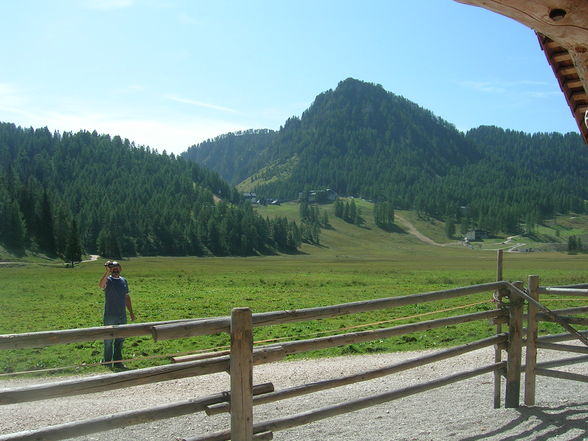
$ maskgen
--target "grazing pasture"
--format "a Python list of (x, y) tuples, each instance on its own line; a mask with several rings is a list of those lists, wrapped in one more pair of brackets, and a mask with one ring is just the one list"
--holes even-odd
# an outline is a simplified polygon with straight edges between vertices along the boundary
[[(535, 245), (532, 237), (520, 237), (505, 245), (494, 239), (472, 249), (443, 236), (444, 225), (438, 221), (421, 219), (413, 212), (399, 211), (394, 231), (386, 232), (374, 226), (371, 202), (355, 199), (364, 221), (361, 225), (352, 225), (334, 216), (334, 204), (318, 206), (329, 215), (329, 227), (321, 230), (320, 246), (304, 244), (298, 254), (250, 257), (181, 257), (142, 257), (123, 261), (123, 275), (128, 279), (138, 323), (229, 315), (232, 308), (246, 305), (256, 312), (303, 308), (432, 291), (493, 281), (496, 276), (496, 248), (507, 248), (517, 243)], [(37, 258), (20, 259), (16, 264), (0, 264), (0, 334), (101, 326), (103, 295), (97, 283), (103, 272), (103, 260), (82, 263), (73, 268)], [(260, 344), (278, 339), (288, 340), (336, 334), (346, 329), (364, 330), (495, 308), (489, 293), (453, 300), (316, 321), (256, 329), (254, 337)], [(588, 255), (550, 252), (505, 253), (504, 276), (505, 280), (526, 280), (529, 274), (539, 274), (542, 286), (588, 282)], [(102, 341), (44, 348), (0, 352), (0, 374), (32, 370), (85, 365), (84, 371), (103, 370), (97, 365), (102, 355)], [(414, 350), (454, 345), (488, 336), (495, 330), (491, 323), (472, 323), (374, 342), (337, 348), (306, 355), (315, 356)], [(155, 343), (149, 336), (126, 339), (124, 354), (132, 368), (168, 363), (170, 355), (223, 348), (229, 343), (227, 334)], [(537, 235), (565, 240), (568, 234), (583, 234), (588, 228), (588, 216), (560, 217), (539, 229)], [(267, 217), (284, 216), (300, 222), (297, 203), (287, 203), (280, 206), (256, 207), (259, 213)], [(408, 231), (407, 222), (442, 246), (424, 243)], [(571, 300), (546, 305), (555, 308), (578, 305), (582, 302)], [(543, 324), (540, 332), (559, 331), (557, 325)], [(2, 260), (13, 260), (0, 253)]]
[[(302, 254), (239, 258), (135, 258), (123, 262), (123, 274), (128, 278), (138, 322), (145, 322), (228, 315), (233, 307), (248, 306), (255, 312), (301, 308), (416, 293), (487, 282), (495, 280), (496, 258), (495, 252), (426, 245), (408, 237), (389, 245), (388, 250), (363, 254), (348, 245), (344, 251), (326, 243), (316, 252), (305, 245)], [(0, 317), (0, 334), (100, 326), (103, 301), (98, 282), (103, 270), (102, 261), (84, 263), (72, 269), (54, 265), (28, 264), (0, 267), (0, 298), (2, 310)], [(333, 319), (256, 329), (254, 340), (293, 339), (329, 335), (350, 328), (359, 330), (390, 326), (454, 314), (456, 308), (465, 313), (495, 308), (490, 293), (450, 301), (412, 306)], [(588, 282), (588, 256), (557, 253), (506, 253), (503, 278), (510, 280), (525, 280), (529, 274), (539, 274), (542, 286)], [(331, 355), (424, 349), (453, 345), (487, 336), (493, 333), (495, 327), (489, 323), (472, 323), (374, 342), (336, 348), (305, 356)], [(102, 341), (51, 347), (0, 352), (0, 373), (95, 364), (101, 359)], [(134, 359), (126, 363), (132, 368), (167, 363), (172, 354), (220, 348), (229, 343), (226, 334), (173, 341), (155, 342), (149, 337), (128, 338), (125, 342), (125, 357)], [(582, 302), (570, 299), (551, 307), (579, 306)], [(542, 324), (540, 332), (557, 331), (557, 325)], [(84, 371), (100, 370), (104, 368), (89, 366)]]

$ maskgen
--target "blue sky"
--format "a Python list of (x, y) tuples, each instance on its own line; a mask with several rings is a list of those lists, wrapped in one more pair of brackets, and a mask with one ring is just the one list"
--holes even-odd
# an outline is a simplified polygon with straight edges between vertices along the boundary
[(239, 0), (45, 0), (0, 1), (0, 39), (4, 42), (0, 67), (0, 121), (61, 131), (95, 130), (117, 136), (163, 151), (179, 153), (198, 142), (231, 131), (253, 128), (278, 129), (289, 116), (299, 116), (312, 102), (315, 96), (349, 77), (383, 85), (386, 90), (408, 98), (464, 131), (485, 124), (529, 132), (578, 131), (558, 85), (532, 30), (503, 16), (448, 0)]

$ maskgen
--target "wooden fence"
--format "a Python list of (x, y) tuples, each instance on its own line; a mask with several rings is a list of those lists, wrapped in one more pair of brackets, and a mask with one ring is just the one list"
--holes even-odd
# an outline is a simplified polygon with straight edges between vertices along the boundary
[[(230, 428), (221, 432), (185, 438), (190, 441), (231, 440), (235, 441), (272, 440), (274, 432), (394, 400), (488, 373), (495, 373), (494, 406), (500, 405), (501, 380), (505, 378), (505, 407), (519, 407), (521, 372), (525, 369), (525, 404), (533, 405), (535, 397), (535, 379), (538, 374), (587, 382), (587, 376), (550, 370), (557, 365), (567, 365), (586, 361), (586, 356), (564, 360), (559, 363), (536, 363), (537, 348), (565, 350), (588, 354), (587, 347), (557, 344), (553, 342), (576, 338), (586, 343), (587, 331), (577, 332), (572, 324), (586, 324), (587, 319), (569, 316), (587, 312), (588, 306), (552, 312), (539, 303), (539, 294), (588, 296), (588, 289), (582, 286), (562, 288), (540, 288), (537, 276), (530, 276), (526, 291), (521, 284), (499, 280), (495, 282), (426, 293), (297, 310), (259, 313), (254, 314), (247, 308), (235, 308), (229, 317), (66, 330), (0, 336), (0, 349), (14, 349), (131, 336), (152, 335), (155, 340), (173, 339), (226, 332), (231, 336), (230, 352), (206, 359), (185, 360), (168, 365), (10, 389), (0, 391), (0, 405), (78, 395), (225, 371), (230, 373), (230, 391), (146, 409), (130, 411), (23, 432), (0, 435), (0, 440), (58, 440), (204, 411), (210, 416), (224, 411), (231, 414)], [(275, 391), (271, 383), (252, 385), (253, 366), (279, 360), (291, 354), (387, 338), (477, 320), (490, 320), (497, 325), (497, 335), (370, 371)], [(493, 293), (497, 307), (489, 310), (385, 328), (282, 343), (253, 349), (253, 329), (257, 327), (311, 320), (450, 299), (480, 293)], [(253, 406), (393, 374), (488, 347), (495, 347), (495, 361), (489, 365), (401, 389), (263, 422), (253, 422)], [(567, 330), (566, 334), (537, 338), (537, 324), (539, 320), (557, 321)], [(527, 337), (526, 366), (521, 365), (525, 332)], [(528, 304), (527, 329), (523, 328), (524, 304)], [(508, 332), (502, 332), (503, 324), (508, 326)], [(504, 350), (508, 359), (501, 360)]]

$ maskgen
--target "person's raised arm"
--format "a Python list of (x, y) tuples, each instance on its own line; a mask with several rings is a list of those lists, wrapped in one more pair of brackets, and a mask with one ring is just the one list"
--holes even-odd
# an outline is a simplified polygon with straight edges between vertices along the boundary
[(109, 263), (105, 264), (105, 272), (99, 281), (99, 286), (101, 289), (105, 289), (107, 281), (107, 279), (111, 271), (109, 267), (108, 268), (108, 264)]

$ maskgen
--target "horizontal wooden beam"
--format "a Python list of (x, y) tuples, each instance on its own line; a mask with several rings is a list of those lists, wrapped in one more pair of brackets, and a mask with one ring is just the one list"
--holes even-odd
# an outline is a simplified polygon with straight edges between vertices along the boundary
[[(41, 400), (59, 397), (80, 395), (124, 388), (139, 385), (148, 384), (182, 378), (205, 375), (219, 372), (228, 371), (230, 356), (224, 356), (211, 359), (166, 365), (123, 372), (119, 373), (102, 375), (85, 378), (0, 390), (0, 405), (18, 403)], [(261, 364), (284, 359), (284, 351), (278, 347), (255, 349), (253, 356), (254, 364)]]
[(192, 322), (197, 319), (181, 319), (183, 320), (164, 321), (134, 324), (95, 327), (79, 329), (56, 330), (25, 333), (0, 335), (0, 350), (42, 347), (53, 345), (118, 338), (123, 338), (150, 335), (152, 327), (158, 325), (186, 322)]
[[(253, 401), (254, 405), (264, 404), (324, 390), (374, 379), (415, 368), (421, 367), (439, 361), (459, 356), (469, 352), (477, 350), (490, 346), (501, 344), (506, 342), (508, 338), (506, 334), (501, 334), (488, 338), (458, 346), (431, 354), (401, 362), (377, 369), (367, 371), (343, 377), (315, 382), (310, 384), (306, 384), (273, 392), (255, 397)], [(231, 406), (227, 403), (223, 403), (218, 405), (212, 405), (205, 410), (208, 415), (213, 415), (229, 411)]]
[[(578, 307), (559, 309), (550, 311), (565, 320), (570, 319), (574, 320), (579, 318), (579, 323), (583, 323), (584, 318), (571, 317), (567, 317), (567, 315), (574, 314), (580, 314), (588, 312), (588, 306), (583, 307)], [(554, 321), (548, 314), (542, 313), (538, 313), (537, 316), (538, 320), (545, 321)], [(505, 318), (497, 318), (494, 323), (499, 324), (506, 323)], [(528, 318), (528, 314), (524, 314), (523, 317), (526, 321)], [(569, 323), (574, 323), (573, 321)]]
[(562, 359), (554, 360), (538, 363), (536, 367), (542, 368), (546, 368), (566, 366), (575, 364), (588, 362), (588, 356), (581, 356), (577, 357), (574, 357)]
[(582, 307), (561, 308), (563, 309), (552, 310), (553, 313), (560, 315), (572, 315), (579, 314), (588, 313), (588, 306), (580, 306)]
[[(580, 317), (566, 316), (558, 315), (559, 319), (564, 321), (569, 324), (588, 325), (588, 318)], [(545, 322), (556, 322), (554, 319), (543, 313), (539, 313), (537, 316), (537, 320)]]
[(560, 52), (556, 52), (551, 54), (551, 57), (553, 61), (558, 62), (571, 62), (572, 60), (570, 54), (566, 51), (562, 51)]
[[(434, 389), (471, 378), (500, 370), (505, 369), (505, 361), (484, 367), (452, 375), (432, 381), (413, 386), (360, 399), (341, 404), (334, 405), (314, 410), (265, 422), (255, 423), (253, 427), (254, 433), (283, 430), (317, 421), (338, 415), (363, 409), (372, 406), (381, 404), (412, 395)], [(224, 431), (195, 438), (184, 438), (184, 441), (226, 441), (230, 439), (230, 431)]]
[(582, 82), (578, 79), (575, 79), (571, 80), (565, 80), (565, 84), (569, 89), (582, 88), (583, 88)]
[(588, 376), (586, 375), (578, 374), (567, 372), (546, 369), (536, 368), (535, 371), (536, 375), (538, 375), (562, 379), (577, 381), (584, 382), (588, 383)]
[(226, 355), (230, 355), (230, 350), (226, 350), (224, 351), (212, 352), (193, 354), (181, 356), (172, 357), (171, 360), (174, 363), (178, 363), (183, 362), (200, 360), (212, 358)]
[[(537, 338), (538, 342), (556, 342), (573, 340), (577, 337), (568, 333), (559, 333), (561, 334), (556, 334), (541, 336)], [(588, 338), (588, 329), (583, 331), (579, 331), (580, 334)]]
[(588, 96), (584, 90), (582, 89), (583, 90), (578, 90), (571, 93), (570, 98), (573, 101), (577, 104), (580, 103), (586, 103), (587, 100), (588, 102)]
[[(124, 427), (191, 414), (205, 410), (209, 405), (230, 401), (230, 392), (222, 392), (210, 396), (157, 406), (151, 408), (122, 412), (90, 419), (51, 426), (40, 429), (3, 435), (0, 435), (0, 441), (50, 441), (61, 440)], [(274, 388), (271, 382), (253, 386), (253, 394), (257, 395), (272, 392)]]
[[(295, 310), (259, 313), (253, 314), (253, 325), (256, 327), (282, 324), (302, 321), (323, 319), (376, 310), (387, 309), (420, 303), (449, 299), (478, 293), (495, 291), (508, 286), (508, 282), (501, 281), (496, 282), (412, 295), (385, 298), (320, 307)], [(228, 332), (229, 326), (229, 317), (183, 323), (155, 326), (152, 333), (155, 341), (190, 337), (212, 333)]]
[(480, 320), (491, 320), (497, 317), (504, 316), (506, 312), (494, 309), (487, 311), (445, 318), (381, 329), (364, 331), (297, 341), (285, 342), (278, 345), (287, 355), (339, 346), (354, 344), (376, 340), (442, 327)]
[(566, 345), (550, 343), (538, 341), (537, 343), (537, 347), (542, 349), (562, 351), (569, 352), (585, 354), (588, 354), (588, 347), (584, 346)]
[(541, 294), (550, 294), (566, 296), (584, 296), (588, 297), (588, 289), (578, 288), (543, 287), (539, 287), (537, 291)]
[(577, 76), (578, 75), (575, 66), (564, 66), (557, 68), (557, 74), (561, 76), (572, 75)]

